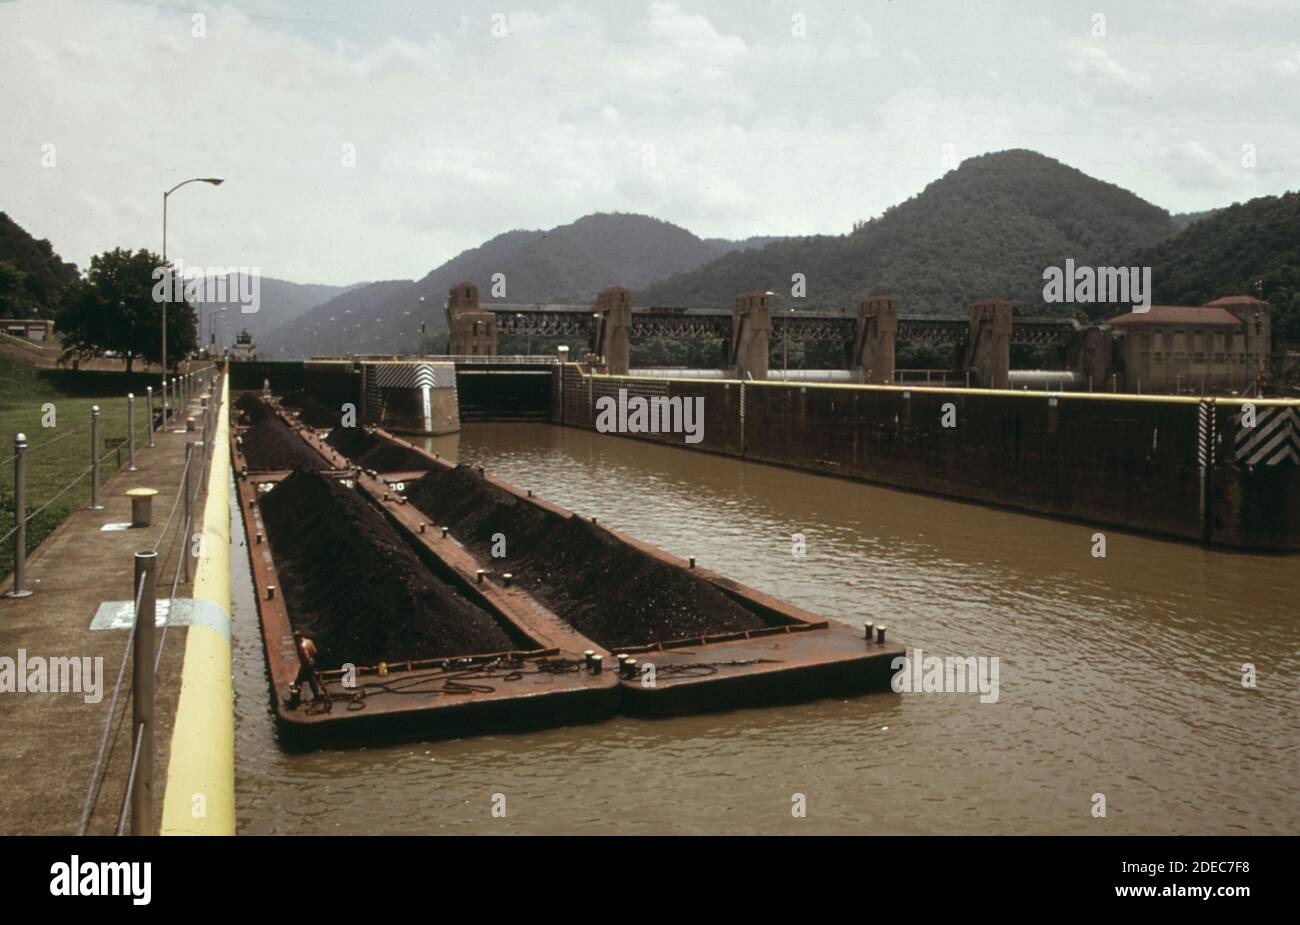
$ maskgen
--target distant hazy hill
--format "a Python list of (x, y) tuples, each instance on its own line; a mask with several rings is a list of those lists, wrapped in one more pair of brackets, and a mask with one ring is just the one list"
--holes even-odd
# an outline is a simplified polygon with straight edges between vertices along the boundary
[[(479, 285), (481, 302), (591, 302), (604, 287), (620, 285), (636, 291), (657, 279), (694, 268), (748, 243), (703, 239), (676, 225), (638, 214), (591, 214), (570, 224), (543, 231), (509, 231), (453, 258), (414, 283), (381, 283), (348, 295), (365, 294), (364, 318), (340, 330), (338, 304), (323, 304), (292, 323), (270, 332), (258, 344), (259, 355), (287, 357), (329, 353), (411, 352), (417, 348), (421, 322), (426, 325), (425, 335), (431, 339), (447, 330), (443, 306), (449, 289), (465, 279)], [(504, 273), (506, 289), (503, 298), (492, 298), (493, 274)], [(348, 303), (359, 312), (361, 303)]]
[(59, 292), (67, 285), (78, 280), (78, 267), (59, 258), (48, 240), (37, 240), (4, 213), (0, 211), (0, 317), (54, 317)]
[[(368, 348), (363, 351), (352, 345), (369, 338), (378, 321), (378, 307), (411, 290), (414, 284), (410, 279), (369, 283), (357, 286), (314, 308), (266, 336), (253, 338), (260, 359), (298, 358), (313, 355), (333, 355), (351, 352), (372, 352)], [(408, 334), (403, 352), (418, 352), (417, 346), (419, 325), (399, 313), (400, 325)], [(302, 344), (311, 344), (310, 350), (301, 349)]]
[[(1012, 150), (971, 158), (918, 194), (847, 235), (788, 238), (758, 249), (734, 253), (636, 293), (638, 304), (729, 307), (736, 292), (755, 287), (780, 293), (779, 306), (807, 308), (851, 308), (863, 295), (891, 293), (899, 297), (900, 312), (964, 315), (974, 299), (1004, 298), (1027, 303), (1036, 311), (1041, 298), (1043, 269), (1073, 257), (1077, 264), (1108, 265), (1138, 248), (1159, 242), (1173, 232), (1170, 214), (1117, 186), (1102, 182), (1055, 160), (1030, 151)], [(807, 299), (791, 299), (791, 276), (802, 272), (807, 281)]]
[(1155, 300), (1160, 303), (1198, 305), (1227, 294), (1249, 294), (1269, 300), (1275, 311), (1274, 333), (1283, 341), (1300, 342), (1300, 191), (1277, 196), (1262, 197), (1222, 209), (1198, 221), (1173, 238), (1136, 253), (1130, 260), (1131, 265), (1151, 266)]
[(226, 344), (243, 328), (254, 335), (255, 343), (268, 331), (293, 321), (311, 309), (353, 288), (318, 284), (300, 284), (263, 276), (260, 280), (260, 298), (257, 313), (242, 313), (240, 304), (234, 295), (236, 280), (232, 277), (226, 277), (231, 298), (224, 302), (204, 303), (203, 307), (205, 314), (214, 308), (226, 307)]

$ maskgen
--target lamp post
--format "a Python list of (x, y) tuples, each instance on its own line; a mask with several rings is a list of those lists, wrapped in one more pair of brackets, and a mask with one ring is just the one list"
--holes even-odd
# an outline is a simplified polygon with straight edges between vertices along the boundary
[[(163, 265), (167, 267), (167, 206), (169, 196), (180, 188), (190, 183), (197, 182), (207, 183), (216, 187), (224, 183), (222, 178), (209, 178), (195, 177), (177, 184), (163, 193), (163, 236), (162, 255)], [(164, 382), (166, 381), (167, 367), (167, 308), (168, 300), (164, 299), (162, 304), (161, 317), (161, 354), (162, 376)]]

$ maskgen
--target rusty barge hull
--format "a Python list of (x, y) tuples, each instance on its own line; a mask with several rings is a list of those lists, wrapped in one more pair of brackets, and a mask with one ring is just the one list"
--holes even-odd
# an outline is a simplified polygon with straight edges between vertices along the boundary
[(332, 703), (327, 709), (321, 701), (295, 703), (292, 689), (301, 669), (290, 620), (257, 499), (289, 473), (260, 473), (238, 479), (237, 492), (244, 524), (277, 731), (284, 745), (294, 748), (370, 743), (391, 740), (450, 737), (493, 731), (509, 731), (600, 720), (615, 714), (620, 696), (617, 678), (611, 673), (592, 674), (584, 665), (582, 651), (545, 645), (493, 606), (489, 595), (474, 596), (509, 626), (511, 637), (525, 642), (515, 651), (357, 667), (351, 687), (341, 669), (322, 671), (320, 680)]
[[(404, 498), (405, 484), (423, 475), (424, 471), (377, 472), (358, 469), (325, 442), (321, 431), (308, 427), (273, 401), (274, 409), (312, 449), (328, 461), (335, 476), (353, 483), (402, 532), (436, 575), (473, 596), (477, 595), (544, 650), (580, 657), (585, 650), (602, 656), (604, 669), (597, 677), (616, 684), (617, 708), (639, 715), (667, 716), (755, 705), (815, 699), (824, 696), (889, 689), (893, 660), (906, 653), (899, 643), (866, 638), (862, 629), (824, 618), (691, 563), (618, 531), (601, 526), (621, 541), (672, 566), (690, 571), (769, 623), (764, 629), (655, 643), (612, 651), (583, 635), (518, 585), (506, 586), (491, 567)], [(485, 481), (529, 504), (563, 518), (581, 516), (484, 472)], [(451, 463), (381, 428), (370, 428), (380, 438), (415, 451), (427, 460), (430, 468), (452, 469)], [(616, 655), (636, 657), (640, 669), (635, 675), (619, 676)], [(248, 480), (263, 483), (284, 476), (279, 473), (247, 473)], [(644, 672), (645, 664), (653, 666), (652, 676)]]
[[(717, 710), (754, 704), (806, 700), (828, 695), (889, 689), (894, 659), (906, 654), (903, 645), (866, 638), (864, 630), (822, 617), (691, 563), (621, 532), (603, 527), (620, 541), (677, 568), (690, 571), (769, 623), (768, 629), (668, 641), (613, 651), (581, 635), (568, 623), (539, 605), (521, 608), (516, 617), (540, 640), (552, 645), (582, 646), (600, 655), (611, 668), (618, 653), (636, 657), (640, 671), (634, 676), (620, 678), (622, 710), (643, 715), (670, 715)], [(411, 473), (359, 473), (358, 485), (394, 522), (469, 581), (482, 569), (485, 573), (482, 584), (500, 588), (487, 563), (479, 562), (467, 548), (407, 502), (394, 483), (409, 481)], [(580, 516), (484, 472), (485, 480), (528, 504), (565, 518)], [(454, 468), (449, 462), (377, 427), (374, 432), (384, 439), (422, 453), (433, 467)], [(516, 587), (502, 589), (533, 600)], [(653, 675), (643, 672), (646, 664), (653, 666)]]

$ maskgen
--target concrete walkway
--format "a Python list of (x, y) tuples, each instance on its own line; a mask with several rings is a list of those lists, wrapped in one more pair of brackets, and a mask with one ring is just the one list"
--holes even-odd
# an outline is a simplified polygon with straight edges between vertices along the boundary
[[(130, 643), (130, 629), (90, 630), (91, 622), (103, 601), (133, 601), (133, 555), (158, 543), (157, 597), (160, 604), (170, 596), (179, 561), (183, 501), (178, 502), (172, 523), (162, 535), (183, 472), (186, 442), (201, 439), (202, 419), (194, 404), (198, 430), (190, 435), (159, 431), (155, 448), (139, 447), (136, 453), (137, 472), (122, 469), (100, 487), (101, 511), (76, 510), (28, 559), (26, 585), (35, 593), (24, 599), (0, 597), (0, 656), (18, 661), (21, 648), (28, 658), (102, 658), (102, 700), (89, 704), (81, 693), (0, 692), (0, 726), (5, 732), (0, 763), (0, 834), (76, 834), (87, 797), (119, 669)], [(88, 833), (113, 834), (121, 808), (132, 757), (131, 714), (131, 661), (129, 656)], [(154, 832), (161, 811), (173, 722), (177, 703), (187, 627), (173, 626), (155, 631), (163, 646), (156, 681)], [(124, 492), (135, 487), (156, 488), (151, 527), (103, 531), (104, 524), (130, 523), (132, 505)], [(199, 497), (192, 507), (196, 531), (200, 529), (206, 485), (201, 470), (194, 470)], [(177, 598), (189, 598), (190, 584), (181, 582), (176, 591)], [(12, 577), (0, 585), (0, 592), (12, 588)]]

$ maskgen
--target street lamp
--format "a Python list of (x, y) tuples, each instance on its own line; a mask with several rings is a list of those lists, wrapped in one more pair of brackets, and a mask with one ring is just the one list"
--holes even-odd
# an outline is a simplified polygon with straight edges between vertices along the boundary
[[(190, 183), (201, 182), (216, 186), (223, 184), (223, 178), (192, 178), (175, 185), (163, 193), (163, 235), (162, 258), (164, 266), (167, 267), (167, 209), (168, 197), (178, 189)], [(165, 383), (167, 375), (167, 308), (168, 300), (164, 299), (162, 304), (161, 351), (162, 376)]]

